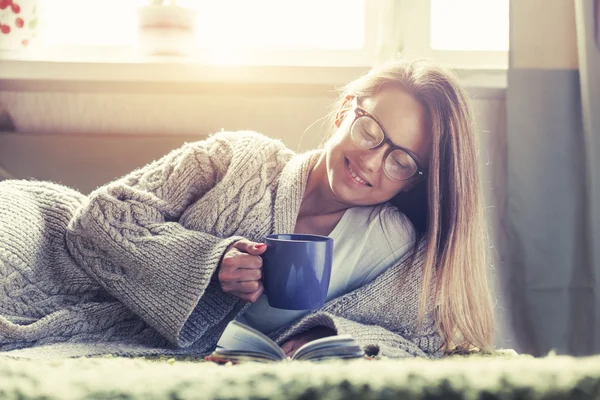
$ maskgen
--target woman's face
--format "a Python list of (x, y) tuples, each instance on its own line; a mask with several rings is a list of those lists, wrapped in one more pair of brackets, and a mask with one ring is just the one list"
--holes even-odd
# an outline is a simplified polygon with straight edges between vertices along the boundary
[[(380, 147), (371, 150), (365, 149), (356, 144), (351, 137), (350, 132), (355, 116), (354, 110), (349, 110), (336, 121), (338, 129), (326, 144), (326, 166), (329, 185), (336, 198), (341, 202), (351, 206), (380, 204), (390, 200), (399, 192), (409, 190), (416, 182), (417, 177), (404, 181), (393, 180), (384, 172), (383, 159), (389, 152), (390, 146), (387, 142)], [(422, 106), (412, 95), (400, 88), (394, 87), (383, 87), (375, 96), (362, 98), (359, 106), (378, 120), (389, 139), (394, 144), (410, 151), (416, 156), (416, 160), (423, 168), (428, 165), (431, 148), (431, 139), (426, 130), (426, 113)]]

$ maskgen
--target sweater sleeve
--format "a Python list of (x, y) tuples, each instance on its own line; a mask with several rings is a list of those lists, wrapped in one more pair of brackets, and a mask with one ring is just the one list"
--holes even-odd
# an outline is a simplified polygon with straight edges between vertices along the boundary
[(233, 152), (233, 139), (217, 134), (203, 141), (187, 144), (152, 163), (94, 191), (86, 204), (72, 220), (67, 231), (67, 246), (78, 264), (111, 294), (177, 346), (188, 347), (240, 305), (240, 299), (223, 292), (211, 279), (227, 247), (243, 237), (222, 238), (185, 228), (177, 222), (185, 210), (218, 183), (229, 168)]

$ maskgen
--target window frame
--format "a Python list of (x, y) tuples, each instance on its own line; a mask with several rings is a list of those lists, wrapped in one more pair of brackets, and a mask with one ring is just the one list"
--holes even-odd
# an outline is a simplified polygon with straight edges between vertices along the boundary
[[(278, 51), (279, 64), (262, 64), (236, 65), (205, 63), (201, 59), (187, 58), (178, 59), (154, 57), (141, 57), (128, 46), (98, 46), (91, 51), (83, 46), (61, 46), (48, 51), (35, 54), (0, 53), (0, 81), (14, 81), (107, 82), (225, 82), (313, 84), (341, 85), (362, 74), (379, 61), (399, 52), (409, 55), (432, 57), (441, 63), (452, 68), (474, 87), (496, 90), (506, 87), (506, 73), (508, 54), (504, 52), (482, 52), (432, 51), (429, 42), (429, 30), (430, 0), (365, 0), (365, 45), (361, 51), (335, 50)], [(400, 27), (394, 27), (403, 34), (392, 47), (399, 50), (381, 49), (382, 32), (381, 19), (390, 5), (401, 5)], [(329, 62), (312, 63), (306, 62), (311, 55)]]

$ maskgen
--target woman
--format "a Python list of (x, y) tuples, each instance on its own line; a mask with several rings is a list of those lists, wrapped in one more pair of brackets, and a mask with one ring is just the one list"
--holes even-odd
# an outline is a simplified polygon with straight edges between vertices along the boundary
[[(393, 357), (416, 356), (436, 357), (448, 352), (490, 348), (493, 329), (491, 299), (486, 278), (486, 240), (476, 156), (477, 147), (467, 97), (452, 74), (423, 60), (395, 60), (374, 69), (347, 86), (333, 110), (335, 132), (322, 149), (296, 156), (280, 142), (252, 132), (219, 133), (204, 141), (189, 144), (120, 179), (96, 190), (87, 198), (64, 187), (48, 183), (13, 181), (0, 184), (0, 265), (4, 273), (0, 303), (0, 349), (5, 350), (57, 342), (84, 343), (116, 343), (138, 347), (130, 352), (209, 353), (232, 318), (244, 319), (262, 326), (290, 355), (304, 342), (332, 334), (351, 334), (369, 353)], [(345, 217), (374, 229), (374, 236), (344, 230), (351, 247), (363, 246), (368, 235), (373, 243), (387, 242), (385, 255), (354, 252), (355, 260), (368, 260), (358, 267), (338, 261), (337, 272), (351, 268), (360, 272), (343, 280), (323, 308), (302, 316), (279, 315), (275, 324), (263, 313), (260, 254), (266, 249), (260, 242), (266, 234), (295, 232), (328, 235), (338, 230)], [(378, 230), (366, 215), (375, 217), (382, 229)], [(102, 351), (88, 347), (84, 352), (97, 353)]]

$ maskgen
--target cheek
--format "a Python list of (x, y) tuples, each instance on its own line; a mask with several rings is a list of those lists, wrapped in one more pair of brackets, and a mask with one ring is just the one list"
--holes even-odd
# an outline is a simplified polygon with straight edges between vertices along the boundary
[(328, 152), (330, 156), (332, 161), (339, 162), (344, 158), (344, 154), (354, 151), (355, 149), (341, 130), (338, 130), (327, 142), (325, 146), (326, 151)]
[(350, 129), (353, 121), (353, 119), (347, 116), (342, 122), (330, 139), (331, 142), (337, 144), (346, 144), (351, 143), (350, 133)]
[(398, 194), (399, 194), (406, 185), (405, 183), (398, 184), (400, 183), (389, 181), (387, 178), (382, 184), (380, 192), (381, 193), (382, 201), (389, 201)]
[(331, 148), (333, 151), (333, 149), (341, 146), (345, 146), (347, 142), (348, 136), (342, 124), (342, 127), (336, 130), (336, 131), (327, 142), (327, 147)]

